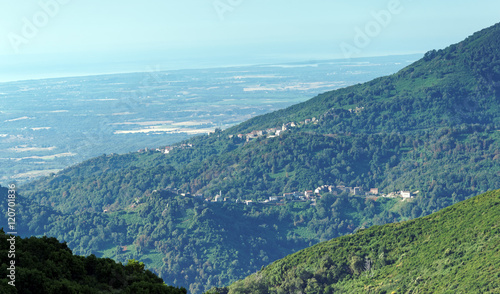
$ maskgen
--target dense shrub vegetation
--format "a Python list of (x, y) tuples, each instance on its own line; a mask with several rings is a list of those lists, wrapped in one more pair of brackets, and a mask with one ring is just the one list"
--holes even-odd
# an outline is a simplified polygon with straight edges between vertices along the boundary
[[(167, 191), (158, 191), (141, 198), (133, 207), (107, 212), (85, 212), (74, 214), (64, 214), (44, 206), (40, 206), (21, 195), (17, 196), (19, 232), (24, 235), (37, 235), (46, 234), (66, 241), (75, 254), (105, 256), (124, 263), (131, 258), (141, 261), (171, 284), (188, 287), (192, 292), (200, 292), (215, 286), (227, 285), (239, 277), (247, 276), (269, 263), (313, 244), (350, 233), (373, 224), (382, 224), (403, 219), (399, 208), (392, 212), (387, 207), (404, 207), (399, 199), (368, 199), (350, 196), (345, 193), (338, 195), (325, 194), (313, 207), (310, 202), (288, 202), (285, 206), (255, 205), (248, 206), (234, 203), (212, 203), (191, 197), (183, 197)], [(1, 196), (7, 193), (6, 188), (0, 188)]]
[(214, 289), (210, 293), (396, 293), (496, 293), (500, 287), (500, 263), (499, 254), (500, 230), (498, 223), (500, 216), (500, 190), (496, 190), (475, 197), (428, 216), (406, 222), (376, 226), (360, 231), (353, 235), (342, 237), (316, 245), (273, 263), (255, 274), (226, 288)]
[(11, 242), (11, 236), (6, 235), (3, 230), (0, 230), (0, 262), (3, 269), (12, 268), (11, 260), (15, 262), (13, 271), (8, 273), (16, 278), (10, 278), (3, 274), (0, 280), (0, 293), (7, 293), (39, 294), (48, 293), (128, 293), (132, 294), (145, 293), (186, 294), (186, 289), (169, 286), (165, 285), (162, 279), (144, 268), (144, 264), (130, 259), (126, 265), (119, 264), (110, 259), (96, 258), (95, 254), (87, 257), (75, 256), (65, 243), (60, 243), (57, 239), (44, 237), (40, 238), (32, 237), (24, 239), (15, 236), (15, 242)]
[[(422, 59), (393, 75), (325, 94), (286, 109), (256, 118), (233, 128), (182, 142), (190, 148), (176, 148), (167, 155), (153, 151), (120, 155), (103, 155), (22, 187), (19, 194), (27, 197), (19, 203), (23, 210), (24, 234), (46, 234), (64, 240), (78, 254), (96, 254), (125, 261), (130, 258), (140, 259), (169, 283), (186, 287), (195, 294), (214, 286), (220, 287), (256, 271), (263, 266), (285, 255), (322, 241), (354, 232), (358, 229), (423, 216), (478, 194), (500, 188), (500, 24), (475, 34), (462, 42), (439, 51), (431, 51)], [(242, 204), (204, 202), (198, 198), (174, 195), (171, 191), (214, 196), (220, 192), (230, 200), (259, 200), (289, 192), (311, 190), (325, 184), (376, 188), (385, 193), (401, 190), (419, 191), (413, 202), (324, 194), (315, 207), (306, 202), (287, 203), (282, 206), (246, 206)], [(343, 265), (324, 260), (324, 271), (334, 267), (328, 281), (343, 281), (348, 275), (359, 274), (366, 255), (348, 256), (350, 271)], [(296, 125), (275, 138), (261, 137), (247, 141), (236, 135), (281, 125), (293, 121)], [(287, 271), (286, 275), (302, 289), (296, 278), (303, 273)], [(253, 283), (272, 288), (276, 280), (269, 284)], [(312, 279), (306, 271), (302, 280)], [(304, 119), (317, 119), (305, 125)], [(327, 284), (314, 278), (319, 286)]]

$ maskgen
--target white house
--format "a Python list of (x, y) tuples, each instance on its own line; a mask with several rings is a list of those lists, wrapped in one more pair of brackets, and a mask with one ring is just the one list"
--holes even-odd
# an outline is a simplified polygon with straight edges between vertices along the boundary
[(222, 191), (220, 191), (219, 194), (216, 195), (214, 201), (217, 202), (222, 202), (223, 198), (222, 200)]
[(400, 191), (400, 194), (402, 198), (412, 198), (411, 193), (410, 191)]

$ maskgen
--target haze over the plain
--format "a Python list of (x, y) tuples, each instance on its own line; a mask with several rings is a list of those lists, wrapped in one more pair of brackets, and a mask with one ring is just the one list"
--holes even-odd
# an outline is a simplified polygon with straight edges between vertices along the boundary
[(352, 2), (313, 0), (309, 1), (217, 0), (159, 1), (99, 1), (44, 0), (40, 1), (0, 2), (0, 69), (0, 81), (110, 73), (146, 71), (148, 66), (160, 66), (162, 70), (197, 68), (319, 59), (372, 56), (398, 54), (423, 53), (432, 48), (442, 48), (498, 21), (500, 2), (492, 0), (482, 1), (480, 6), (474, 1), (435, 1), (385, 0)]

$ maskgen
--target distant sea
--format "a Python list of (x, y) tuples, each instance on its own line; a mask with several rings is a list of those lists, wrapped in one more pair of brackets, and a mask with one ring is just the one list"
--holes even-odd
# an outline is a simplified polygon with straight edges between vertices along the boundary
[[(271, 64), (301, 62), (309, 62), (317, 60), (334, 60), (325, 55), (318, 56), (298, 55), (275, 55), (255, 56), (249, 53), (246, 58), (240, 54), (236, 56), (226, 55), (222, 56), (214, 55), (184, 55), (175, 54), (175, 58), (167, 52), (145, 53), (140, 54), (118, 53), (108, 55), (87, 53), (81, 54), (14, 55), (0, 57), (0, 82), (55, 78), (86, 76), (96, 75), (158, 71), (166, 71), (188, 69), (200, 69)], [(414, 56), (408, 55), (413, 59), (419, 58), (422, 54), (415, 54)], [(348, 62), (354, 60), (342, 59), (335, 60)]]
[(155, 71), (165, 71), (187, 69), (199, 69), (254, 65), (281, 62), (292, 62), (299, 59), (275, 56), (275, 57), (254, 58), (250, 57), (246, 58), (216, 57), (205, 58), (204, 56), (192, 57), (182, 57), (172, 58), (158, 54), (146, 55), (129, 55), (119, 53), (113, 56), (98, 55), (94, 56), (84, 56), (80, 57), (73, 55), (13, 55), (7, 58), (4, 57), (0, 59), (0, 82), (5, 82), (38, 79), (71, 77), (109, 74), (128, 73)]
[(0, 59), (1, 78), (0, 87), (0, 184), (19, 183), (52, 173), (90, 158), (104, 154), (133, 152), (145, 148), (156, 148), (173, 144), (198, 134), (205, 134), (217, 128), (224, 129), (248, 119), (302, 102), (324, 92), (368, 81), (374, 78), (393, 73), (418, 59), (422, 55), (406, 55), (353, 59), (322, 60), (306, 59), (289, 63), (291, 57), (234, 59), (230, 58), (205, 59), (201, 56), (190, 59), (166, 59), (150, 56), (123, 62), (128, 59), (124, 55), (100, 59), (94, 57), (92, 62), (78, 61), (66, 56), (33, 56), (19, 60), (17, 56), (11, 59)]

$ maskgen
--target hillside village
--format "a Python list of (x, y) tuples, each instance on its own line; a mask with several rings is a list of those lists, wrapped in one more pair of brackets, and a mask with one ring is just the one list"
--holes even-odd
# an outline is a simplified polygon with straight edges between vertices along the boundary
[[(262, 137), (270, 138), (279, 137), (283, 133), (293, 128), (294, 128), (313, 123), (313, 124), (317, 124), (320, 120), (315, 117), (298, 122), (289, 122), (285, 123), (280, 127), (270, 128), (263, 130), (254, 130), (248, 133), (244, 134), (240, 134), (236, 135), (237, 138), (248, 141), (255, 139)], [(182, 149), (191, 148), (194, 146), (191, 144), (182, 144), (176, 145), (166, 146), (162, 148), (146, 148), (138, 150), (139, 153), (149, 152), (150, 151), (163, 153), (168, 154), (175, 149)], [(358, 107), (350, 109), (331, 109), (323, 116), (333, 115), (329, 112), (344, 111), (357, 114), (364, 110), (364, 107)], [(228, 138), (231, 139), (235, 137), (235, 135), (228, 135)], [(215, 131), (207, 133), (209, 135), (215, 133)]]
[[(311, 119), (307, 119), (298, 123), (292, 122), (284, 123), (281, 128), (269, 128), (265, 130), (255, 130), (246, 134), (240, 134), (236, 135), (237, 138), (246, 140), (248, 142), (253, 139), (256, 139), (260, 137), (264, 137), (270, 138), (279, 137), (283, 133), (287, 131), (292, 128), (312, 123), (316, 123), (319, 121), (314, 117)], [(140, 153), (151, 152), (160, 152), (164, 154), (168, 154), (176, 149), (184, 149), (191, 148), (194, 146), (191, 144), (181, 144), (177, 145), (166, 146), (162, 148), (146, 148), (136, 151)], [(229, 135), (228, 138), (232, 139), (236, 136), (233, 135)], [(209, 135), (215, 132), (210, 132)]]
[[(246, 139), (247, 142), (254, 139), (265, 136), (268, 138), (278, 137), (281, 133), (285, 132), (289, 129), (313, 123), (313, 124), (317, 124), (320, 120), (315, 117), (303, 120), (297, 123), (293, 122), (288, 122), (283, 124), (281, 128), (271, 128), (264, 130), (255, 130), (246, 134), (238, 134), (237, 137), (241, 139)], [(332, 109), (325, 113), (322, 117), (330, 115), (329, 112), (344, 111), (357, 114), (361, 113), (364, 109), (364, 107), (356, 107), (349, 109)], [(229, 135), (229, 138), (233, 138), (235, 135)]]
[[(216, 196), (208, 196), (201, 194), (184, 193), (177, 189), (165, 189), (180, 196), (201, 198), (206, 202), (222, 203), (227, 202), (241, 203), (247, 205), (259, 204), (276, 205), (284, 205), (285, 201), (294, 201), (301, 202), (312, 201), (311, 205), (316, 205), (316, 201), (321, 198), (321, 194), (330, 193), (334, 195), (338, 195), (342, 193), (347, 193), (352, 196), (365, 197), (401, 198), (403, 201), (414, 198), (419, 191), (412, 192), (410, 191), (398, 191), (385, 194), (379, 193), (379, 188), (372, 188), (368, 191), (364, 191), (362, 187), (347, 187), (343, 185), (323, 185), (314, 190), (298, 191), (282, 194), (284, 195), (271, 196), (266, 200), (261, 201), (245, 200), (239, 199), (235, 200), (228, 197), (224, 197), (221, 190)], [(265, 130), (255, 130), (249, 133), (236, 135), (239, 139), (243, 139), (247, 141), (261, 137), (269, 138), (278, 137), (283, 133), (291, 129), (302, 125), (306, 125), (312, 123), (318, 123), (317, 119), (314, 117), (297, 123), (293, 122), (284, 123), (281, 128), (269, 128)], [(153, 149), (149, 148), (138, 150), (139, 153), (150, 152), (160, 152), (167, 155), (176, 149), (183, 149), (192, 148), (194, 144), (182, 144)], [(365, 107), (357, 107), (354, 109), (349, 109), (350, 112), (360, 113)], [(236, 137), (233, 135), (228, 135), (230, 139)]]
[[(298, 125), (302, 124), (317, 123), (317, 119), (315, 118), (311, 118), (313, 119), (307, 119), (303, 122), (297, 124), (293, 122), (284, 123), (281, 128), (271, 128), (264, 130), (255, 130), (246, 134), (238, 134), (237, 137), (241, 139), (246, 139), (247, 142), (253, 139), (254, 139), (265, 136), (268, 138), (278, 137), (279, 136), (284, 132), (285, 132), (291, 128), (297, 127)], [(229, 138), (233, 138), (235, 136), (233, 135), (229, 135)]]
[[(298, 126), (294, 122), (290, 122), (282, 125), (281, 129), (275, 128), (271, 128), (264, 130), (255, 130), (249, 133), (245, 134), (239, 134), (236, 136), (240, 139), (245, 139), (247, 142), (253, 139), (265, 136), (268, 138), (279, 137), (282, 133), (286, 131), (290, 128)], [(162, 148), (146, 148), (138, 150), (137, 152), (142, 153), (153, 151), (154, 152), (160, 152), (164, 154), (168, 154), (176, 149), (184, 149), (191, 148), (194, 146), (191, 144), (182, 144), (176, 145), (166, 146)], [(315, 118), (311, 119), (305, 120), (305, 124), (312, 122), (316, 122)], [(228, 135), (230, 139), (234, 137), (234, 135)], [(209, 135), (213, 133), (212, 131)]]
[[(320, 199), (322, 194), (330, 193), (334, 195), (338, 195), (342, 193), (347, 193), (352, 196), (363, 197), (369, 197), (400, 198), (404, 201), (414, 198), (419, 191), (412, 192), (410, 191), (399, 191), (386, 194), (379, 193), (379, 188), (372, 188), (368, 191), (364, 191), (362, 187), (347, 187), (343, 185), (339, 185), (335, 186), (331, 185), (324, 185), (312, 190), (307, 190), (302, 192), (298, 191), (282, 194), (284, 195), (269, 196), (268, 199), (260, 201), (236, 199), (236, 200), (224, 196), (221, 190), (216, 196), (207, 196), (203, 194), (198, 194), (184, 193), (177, 189), (165, 189), (183, 197), (193, 197), (198, 198), (206, 202), (217, 203), (222, 203), (227, 202), (238, 203), (246, 205), (263, 204), (280, 206), (290, 201), (295, 202), (303, 202), (312, 201), (311, 205), (315, 206), (318, 199)], [(156, 190), (152, 192), (157, 192)]]

